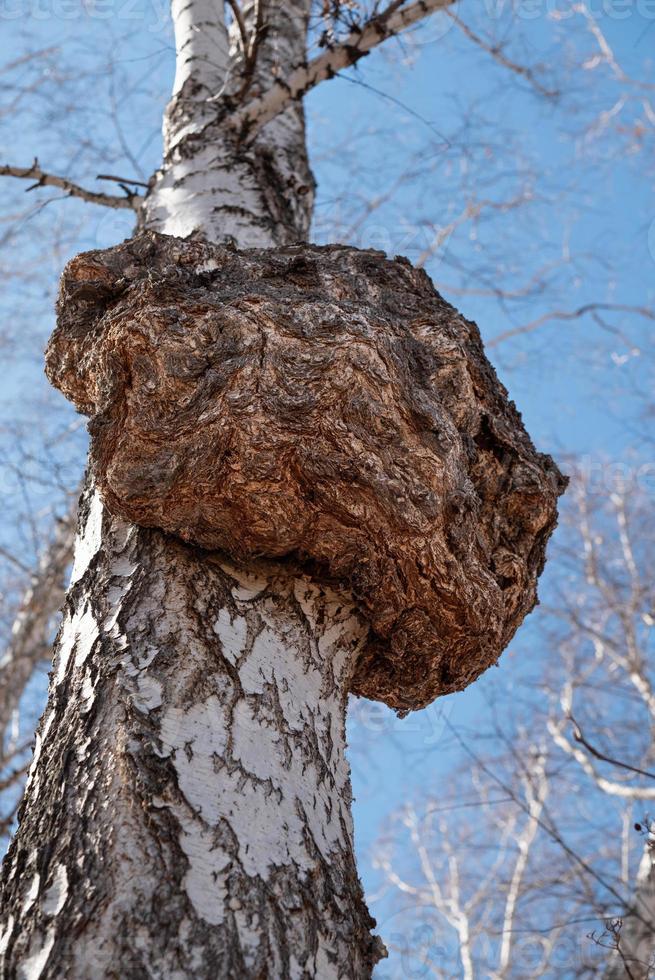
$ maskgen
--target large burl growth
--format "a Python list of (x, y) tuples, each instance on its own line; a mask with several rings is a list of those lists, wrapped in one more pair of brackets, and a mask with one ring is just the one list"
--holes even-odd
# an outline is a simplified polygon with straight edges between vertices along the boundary
[(47, 351), (47, 375), (90, 419), (94, 475), (109, 510), (136, 523), (160, 528), (204, 549), (221, 549), (237, 560), (255, 557), (286, 558), (349, 589), (370, 622), (370, 642), (356, 669), (352, 690), (403, 711), (424, 706), (438, 695), (463, 688), (496, 660), (536, 600), (536, 586), (564, 481), (550, 457), (536, 452), (511, 401), (485, 356), (477, 328), (440, 297), (427, 275), (404, 260), (347, 247), (299, 245), (271, 250), (242, 251), (149, 233), (114, 248), (79, 255), (65, 269), (58, 304), (58, 323)]

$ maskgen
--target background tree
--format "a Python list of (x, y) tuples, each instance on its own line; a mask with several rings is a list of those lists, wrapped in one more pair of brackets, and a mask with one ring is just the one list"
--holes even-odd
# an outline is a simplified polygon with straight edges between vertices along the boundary
[[(653, 578), (650, 565), (653, 498), (641, 481), (649, 470), (608, 466), (594, 473), (579, 471), (572, 488), (557, 554), (559, 577), (542, 618), (550, 660), (514, 697), (511, 717), (496, 682), (486, 694), (494, 703), (495, 726), (485, 735), (463, 730), (454, 735), (453, 758), (462, 755), (469, 768), (458, 777), (453, 801), (430, 797), (401, 810), (381, 844), (377, 860), (388, 886), (402, 893), (425, 932), (427, 950), (432, 949), (431, 972), (436, 976), (471, 976), (651, 977), (655, 952), (655, 912), (653, 907), (651, 815), (653, 794), (652, 673)], [(412, 929), (397, 913), (396, 930), (414, 963), (421, 947), (411, 943)]]

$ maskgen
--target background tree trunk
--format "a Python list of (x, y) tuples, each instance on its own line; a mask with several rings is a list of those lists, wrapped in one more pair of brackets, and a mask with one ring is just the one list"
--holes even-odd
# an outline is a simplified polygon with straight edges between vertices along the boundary
[(4, 762), (5, 749), (4, 738), (16, 712), (28, 681), (37, 663), (49, 659), (51, 642), (54, 629), (53, 621), (61, 606), (61, 600), (65, 587), (66, 574), (72, 558), (75, 523), (75, 516), (71, 509), (71, 513), (57, 523), (52, 541), (44, 553), (29, 588), (24, 597), (13, 625), (11, 641), (0, 662), (0, 761)]
[(624, 980), (627, 976), (633, 980), (648, 980), (652, 975), (655, 957), (655, 870), (653, 862), (653, 847), (655, 843), (655, 837), (651, 827), (644, 849), (644, 853), (637, 874), (632, 906), (625, 915), (617, 935), (617, 950), (613, 955), (604, 976), (606, 980)]

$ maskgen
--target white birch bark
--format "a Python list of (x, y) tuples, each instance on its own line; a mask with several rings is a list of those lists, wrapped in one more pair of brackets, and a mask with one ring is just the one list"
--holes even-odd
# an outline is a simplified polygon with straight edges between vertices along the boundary
[[(303, 102), (296, 101), (258, 133), (257, 139), (246, 144), (231, 123), (231, 113), (240, 84), (236, 33), (228, 54), (225, 44), (224, 25), (213, 24), (214, 43), (206, 42), (197, 51), (191, 47), (189, 16), (192, 11), (205, 20), (207, 0), (194, 0), (190, 7), (180, 0), (180, 16), (175, 24), (178, 64), (173, 95), (164, 117), (164, 160), (144, 205), (139, 227), (162, 231), (182, 237), (195, 236), (218, 242), (232, 240), (241, 247), (265, 247), (307, 239), (313, 203), (314, 182), (307, 159)], [(306, 61), (306, 36), (310, 5), (309, 0), (293, 0), (285, 4), (265, 4), (267, 33), (258, 46), (258, 56), (250, 93), (269, 88), (276, 77), (283, 78), (291, 67)], [(194, 63), (189, 49), (202, 65), (200, 80), (192, 71)], [(253, 9), (245, 10), (246, 22), (252, 21)]]
[(176, 55), (176, 70), (172, 95), (173, 99), (180, 97), (184, 91), (193, 101), (200, 102), (212, 97), (221, 87), (224, 81), (229, 55), (229, 43), (223, 4), (210, 0), (171, 0), (171, 14), (175, 33)]
[[(245, 570), (158, 533), (124, 524), (107, 513), (90, 482), (83, 501), (72, 578), (58, 641), (47, 709), (41, 722), (18, 831), (4, 864), (0, 928), (0, 976), (10, 978), (190, 977), (367, 978), (381, 953), (363, 898), (353, 853), (349, 768), (345, 756), (345, 708), (351, 674), (366, 631), (350, 599), (313, 584), (288, 566), (260, 565)], [(212, 3), (173, 4), (178, 62), (174, 93), (165, 118), (165, 157), (144, 209), (141, 225), (171, 234), (235, 240), (240, 245), (272, 245), (307, 235), (314, 186), (307, 162), (302, 105), (293, 105), (269, 126), (246, 152), (225, 129), (222, 100), (206, 101), (234, 59), (227, 56), (225, 26)], [(268, 38), (261, 45), (253, 86), (303, 59), (309, 2), (297, 1), (270, 9)]]
[(637, 874), (632, 905), (624, 917), (618, 935), (618, 948), (612, 957), (604, 976), (606, 980), (647, 980), (652, 977), (655, 966), (655, 832), (651, 827)]
[(344, 718), (350, 674), (367, 629), (340, 596), (270, 562), (244, 570), (154, 532), (147, 532), (110, 518), (92, 489), (85, 498), (73, 574), (58, 643), (48, 705), (40, 727), (17, 836), (4, 867), (5, 918), (0, 943), (5, 977), (326, 977), (367, 977), (376, 957), (353, 855), (349, 771), (345, 756)]

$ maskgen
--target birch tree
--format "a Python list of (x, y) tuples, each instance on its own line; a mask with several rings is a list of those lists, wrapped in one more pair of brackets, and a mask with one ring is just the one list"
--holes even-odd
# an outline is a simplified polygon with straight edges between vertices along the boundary
[[(475, 416), (476, 451), (468, 436), (444, 470), (450, 518), (438, 528), (452, 552), (448, 574), (403, 532), (396, 569), (381, 547), (353, 575), (367, 536), (326, 554), (309, 539), (300, 548), (319, 568), (311, 577), (295, 561), (259, 560), (294, 555), (279, 522), (271, 532), (253, 486), (249, 519), (241, 529), (230, 507), (205, 528), (204, 501), (221, 490), (188, 484), (195, 502), (180, 524), (166, 502), (161, 517), (129, 523), (123, 506), (108, 507), (117, 483), (95, 455), (80, 503), (74, 561), (46, 710), (40, 725), (17, 833), (4, 864), (0, 949), (6, 976), (191, 976), (367, 977), (383, 951), (365, 905), (354, 861), (344, 730), (345, 701), (351, 687), (405, 710), (468, 682), (494, 660), (535, 600), (535, 586), (563, 482), (551, 460), (537, 455), (482, 354), (474, 327), (445, 306), (422, 274), (390, 262), (383, 273), (404, 282), (410, 307), (423, 294), (431, 323), (447, 315), (454, 344), (449, 370), (468, 356), (478, 381), (441, 385), (457, 431)], [(161, 249), (171, 283), (190, 261), (196, 277), (215, 272), (237, 247), (243, 269), (283, 279), (310, 288), (313, 268), (334, 281), (333, 304), (366, 284), (365, 262), (338, 251), (324, 259), (288, 244), (307, 240), (314, 190), (307, 155), (302, 98), (309, 90), (444, 5), (444, 0), (390, 3), (323, 40), (321, 53), (307, 60), (310, 3), (230, 5), (229, 23), (222, 4), (196, 0), (172, 4), (177, 56), (175, 81), (164, 121), (164, 158), (145, 195), (95, 193), (33, 165), (3, 167), (3, 173), (109, 208), (136, 210), (137, 239), (105, 260), (90, 252), (69, 265), (60, 296), (60, 322), (49, 357), (50, 376), (85, 412), (118, 377), (101, 352), (93, 387), (78, 402), (76, 339), (89, 332), (91, 310), (132, 280), (148, 292)], [(215, 550), (242, 532), (273, 536), (272, 555), (261, 544)], [(380, 656), (369, 635), (395, 629), (393, 645)], [(452, 423), (425, 403), (411, 410), (446, 427)], [(400, 317), (400, 308), (372, 306), (381, 289), (372, 275), (370, 309)], [(430, 587), (450, 592), (442, 611), (428, 601)], [(407, 365), (420, 364), (418, 349), (402, 337)], [(130, 472), (149, 479), (155, 500), (158, 481), (134, 460)], [(490, 534), (487, 544), (475, 545), (475, 523)], [(390, 495), (383, 485), (377, 507), (384, 516)], [(399, 493), (400, 470), (382, 474)], [(128, 262), (109, 288), (114, 260)], [(92, 438), (103, 428), (93, 408)], [(472, 478), (459, 487), (468, 458)], [(417, 500), (432, 499), (418, 481)]]
[[(514, 339), (558, 327), (574, 335), (581, 322), (592, 317), (600, 332), (623, 332), (623, 322), (633, 315), (652, 320), (652, 310), (607, 302), (570, 302), (583, 280), (587, 255), (571, 253), (566, 233), (561, 243), (540, 241), (536, 233), (538, 220), (530, 216), (539, 198), (559, 199), (564, 189), (525, 155), (523, 134), (495, 123), (490, 127), (477, 108), (462, 106), (462, 119), (454, 129), (441, 135), (432, 126), (430, 140), (421, 140), (406, 170), (399, 168), (388, 188), (349, 179), (362, 162), (353, 144), (386, 136), (371, 134), (370, 119), (360, 133), (348, 132), (338, 144), (329, 143), (348, 190), (343, 203), (331, 202), (329, 222), (319, 213), (314, 233), (320, 241), (374, 242), (390, 250), (410, 253), (420, 265), (442, 261), (437, 284), (445, 295), (466, 297), (472, 303), (480, 297), (497, 308), (496, 315), (512, 323), (490, 341), (501, 358)], [(550, 13), (543, 23), (557, 51), (547, 64), (529, 59), (530, 45), (523, 37), (522, 11), (503, 6), (484, 12), (441, 10), (425, 36), (413, 33), (414, 24), (392, 48), (391, 57), (409, 63), (428, 38), (445, 62), (453, 49), (441, 50), (441, 42), (460, 33), (490, 66), (519, 92), (526, 89), (557, 105), (568, 132), (578, 141), (579, 154), (595, 156), (600, 169), (620, 151), (637, 160), (646, 156), (653, 118), (647, 79), (629, 77), (603, 31), (602, 19), (584, 4), (571, 4)], [(2, 685), (9, 716), (15, 719), (29, 669), (15, 653), (26, 650), (29, 663), (41, 664), (41, 653), (51, 643), (51, 626), (63, 601), (63, 581), (49, 571), (58, 554), (57, 533), (41, 532), (33, 561), (23, 561), (27, 590), (21, 599), (12, 567), (13, 589), (6, 589), (7, 618), (13, 610), (18, 638), (11, 633), (2, 660)], [(130, 198), (148, 178), (125, 142), (125, 122), (118, 119), (116, 94), (129, 89), (130, 99), (117, 99), (123, 110), (135, 103), (132, 81), (119, 74), (104, 112), (108, 125), (89, 173), (112, 170), (112, 146), (121, 147), (136, 183), (103, 183), (104, 192), (86, 188), (73, 178), (48, 173), (41, 163), (2, 167), (2, 174), (23, 180), (33, 204), (6, 217), (32, 221), (43, 206), (67, 197), (106, 206), (107, 222), (133, 214), (139, 200)], [(94, 74), (58, 64), (56, 48), (50, 47), (16, 58), (2, 69), (5, 116), (27, 103), (43, 87), (42, 100), (53, 106), (44, 123), (66, 145), (71, 120), (82, 119), (74, 135), (89, 150), (88, 127), (93, 115), (84, 94)], [(363, 11), (344, 4), (315, 11), (312, 36), (324, 45), (344, 36), (362, 21)], [(24, 269), (5, 262), (4, 276), (28, 275), (31, 283), (44, 271), (41, 260)], [(110, 45), (94, 67), (100, 74), (112, 73), (111, 51), (130, 46), (128, 34), (119, 45)], [(455, 241), (463, 233), (481, 244), (480, 255), (462, 257)], [(503, 174), (488, 165), (494, 159), (520, 167), (516, 181), (508, 188)], [(417, 187), (420, 220), (407, 221), (405, 190)], [(530, 242), (510, 241), (522, 219), (531, 231)], [(427, 181), (437, 183), (430, 208), (421, 189)], [(429, 131), (426, 119), (414, 118), (417, 133)], [(473, 147), (485, 146), (489, 159), (478, 159)], [(79, 155), (71, 145), (71, 170), (79, 166)], [(13, 76), (27, 64), (34, 65), (34, 74)], [(466, 159), (460, 186), (451, 180)], [(57, 502), (55, 514), (64, 519), (68, 508)], [(45, 241), (56, 232), (49, 227), (43, 231)], [(10, 225), (4, 243), (16, 234)], [(59, 202), (51, 210), (69, 207)]]
[(651, 565), (653, 512), (650, 462), (630, 466), (608, 463), (591, 470), (579, 462), (565, 511), (565, 530), (557, 544), (559, 575), (540, 622), (548, 658), (526, 685), (516, 685), (509, 700), (497, 684), (488, 693), (496, 726), (485, 733), (451, 729), (449, 748), (455, 761), (448, 798), (435, 790), (399, 809), (376, 853), (384, 892), (394, 896), (388, 929), (408, 968), (420, 975), (517, 978), (545, 976), (645, 980), (653, 976), (655, 949), (655, 908), (653, 902), (653, 675), (651, 663), (654, 589)]
[[(652, 737), (655, 705), (651, 664), (654, 589), (650, 563), (652, 516), (652, 500), (648, 492), (650, 465), (631, 469), (606, 467), (596, 474), (582, 474), (575, 487), (576, 552), (582, 553), (585, 587), (574, 604), (563, 599), (558, 614), (564, 630), (560, 643), (565, 670), (547, 726), (555, 745), (580, 771), (608, 812), (619, 813), (623, 824), (621, 882), (626, 897), (618, 915), (607, 915), (604, 929), (598, 929), (598, 943), (612, 952), (605, 976), (614, 980), (625, 976), (645, 980), (652, 975), (655, 962), (655, 909), (653, 887), (653, 847), (651, 807), (655, 796)], [(623, 699), (630, 707), (623, 716), (617, 706)], [(584, 650), (594, 652), (585, 658)]]

